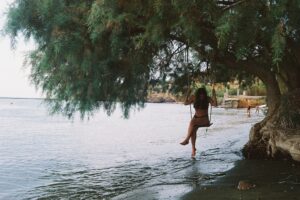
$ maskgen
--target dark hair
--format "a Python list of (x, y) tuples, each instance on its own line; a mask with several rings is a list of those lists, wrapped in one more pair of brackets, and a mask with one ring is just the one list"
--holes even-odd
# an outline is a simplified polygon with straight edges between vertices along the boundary
[[(204, 88), (198, 88), (195, 93), (195, 97), (194, 106), (195, 109), (208, 109), (209, 102), (206, 89)], [(202, 100), (200, 97), (201, 94), (205, 95), (204, 96), (204, 97)]]

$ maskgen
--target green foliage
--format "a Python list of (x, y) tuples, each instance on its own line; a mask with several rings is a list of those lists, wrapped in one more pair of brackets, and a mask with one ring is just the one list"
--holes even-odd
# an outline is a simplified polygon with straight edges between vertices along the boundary
[[(295, 59), (295, 51), (288, 46), (287, 39), (298, 45), (300, 41), (299, 32), (300, 10), (298, 1), (285, 0), (279, 1), (263, 1), (259, 0), (245, 1), (227, 6), (222, 5), (221, 1), (209, 0), (156, 0), (150, 1), (136, 0), (130, 1), (118, 0), (16, 0), (9, 9), (6, 27), (6, 33), (10, 35), (14, 44), (19, 34), (24, 34), (28, 38), (33, 38), (37, 44), (37, 49), (30, 54), (29, 61), (31, 68), (31, 80), (38, 88), (42, 88), (54, 112), (61, 112), (71, 117), (78, 110), (82, 116), (89, 114), (98, 109), (104, 109), (109, 115), (113, 112), (118, 101), (123, 109), (124, 115), (128, 116), (130, 108), (143, 107), (147, 96), (147, 88), (154, 82), (163, 84), (167, 81), (172, 83), (171, 93), (184, 93), (190, 83), (198, 81), (206, 83), (205, 77), (214, 75), (214, 81), (225, 82), (238, 76), (241, 80), (250, 80), (254, 75), (234, 71), (228, 70), (228, 65), (218, 58), (230, 56), (239, 61), (254, 61), (273, 74), (274, 63), (282, 74), (286, 70), (283, 60), (291, 60), (290, 65)], [(188, 49), (189, 56), (186, 60), (186, 49)], [(289, 59), (292, 54), (293, 59)]]
[(229, 43), (230, 40), (229, 40), (232, 35), (233, 30), (233, 22), (235, 19), (235, 18), (234, 14), (229, 13), (227, 14), (219, 20), (217, 25), (218, 25), (216, 29), (216, 35), (218, 39), (218, 47), (222, 48), (223, 49), (227, 47)]
[[(48, 99), (53, 112), (61, 112), (71, 117), (76, 111), (80, 111), (82, 117), (86, 114), (92, 114), (92, 111), (97, 109), (102, 108), (109, 114), (116, 108), (116, 102), (121, 102), (125, 117), (128, 116), (129, 109), (131, 105), (143, 106), (143, 103), (146, 96), (146, 87), (149, 74), (149, 70), (147, 64), (151, 58), (151, 53), (147, 56), (144, 52), (135, 53), (132, 42), (123, 38), (128, 36), (128, 31), (126, 26), (121, 26), (127, 16), (120, 15), (111, 22), (111, 15), (115, 14), (101, 8), (97, 11), (108, 17), (102, 19), (102, 23), (92, 27), (93, 20), (98, 19), (95, 13), (96, 6), (100, 1), (93, 2), (91, 1), (71, 1), (67, 3), (64, 1), (33, 1), (25, 0), (16, 2), (14, 7), (11, 8), (7, 25), (7, 31), (15, 39), (20, 30), (28, 37), (33, 37), (38, 43), (38, 47), (36, 51), (32, 52), (29, 58), (32, 67), (31, 76), (32, 81), (37, 87), (42, 88)], [(107, 27), (109, 22), (112, 27)], [(95, 28), (97, 32), (92, 32)], [(92, 9), (91, 16), (89, 11)]]

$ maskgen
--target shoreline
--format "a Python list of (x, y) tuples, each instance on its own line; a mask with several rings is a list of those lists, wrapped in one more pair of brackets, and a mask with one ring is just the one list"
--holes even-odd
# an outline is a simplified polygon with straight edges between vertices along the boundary
[[(234, 108), (232, 109), (241, 108), (248, 108), (249, 106), (252, 108), (266, 104), (266, 97), (264, 96), (250, 96), (242, 95), (234, 96), (230, 95), (222, 98), (219, 97), (218, 102), (219, 106), (217, 106), (228, 109)], [(184, 99), (175, 96), (169, 93), (150, 93), (148, 95), (146, 103), (177, 103), (179, 104), (184, 102)]]
[[(249, 160), (243, 159), (235, 162), (235, 166), (231, 169), (227, 171), (213, 174), (201, 174), (202, 180), (198, 179), (197, 181), (195, 178), (193, 185), (185, 183), (169, 184), (162, 184), (145, 187), (128, 192), (122, 194), (112, 198), (113, 200), (128, 199), (134, 200), (143, 199), (166, 199), (196, 200), (200, 199), (219, 200), (270, 200), (299, 199), (300, 180), (297, 181), (300, 176), (300, 165), (290, 161), (268, 160)], [(244, 180), (249, 182), (255, 184), (255, 187), (245, 190), (238, 190), (237, 186), (240, 180)], [(195, 167), (199, 167), (202, 162), (198, 162)]]
[[(269, 199), (276, 200), (295, 199), (299, 199), (300, 182), (297, 181), (300, 176), (300, 165), (292, 161), (268, 160), (248, 160), (245, 159), (236, 161), (234, 168), (226, 172), (226, 175), (218, 179), (214, 183), (207, 185), (203, 185), (184, 195), (180, 198), (185, 200), (208, 199), (216, 200), (220, 199), (237, 200), (243, 199), (247, 200), (254, 199)], [(244, 180), (255, 185), (253, 188), (245, 190), (238, 190), (237, 187), (240, 180)]]

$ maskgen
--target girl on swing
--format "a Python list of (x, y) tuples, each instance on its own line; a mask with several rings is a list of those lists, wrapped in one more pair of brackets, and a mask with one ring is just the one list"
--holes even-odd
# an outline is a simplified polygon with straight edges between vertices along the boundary
[(191, 120), (189, 124), (187, 135), (185, 139), (179, 144), (183, 145), (187, 145), (188, 144), (190, 139), (191, 139), (192, 149), (192, 157), (195, 157), (196, 151), (195, 145), (196, 143), (196, 133), (199, 127), (208, 127), (211, 125), (209, 119), (208, 115), (208, 111), (209, 103), (213, 106), (217, 106), (217, 102), (215, 90), (213, 88), (212, 93), (212, 97), (209, 97), (205, 88), (198, 88), (195, 93), (195, 94), (190, 96), (190, 92), (189, 90), (185, 100), (184, 105), (189, 105), (193, 103), (194, 108), (195, 110), (195, 114)]

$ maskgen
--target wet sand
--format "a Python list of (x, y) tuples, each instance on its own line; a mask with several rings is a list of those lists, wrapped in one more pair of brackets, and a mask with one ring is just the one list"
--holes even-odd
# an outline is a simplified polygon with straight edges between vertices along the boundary
[[(114, 198), (112, 199), (130, 199), (134, 200), (143, 199), (149, 200), (160, 199), (172, 199), (195, 200), (201, 199), (206, 200), (289, 200), (296, 200), (300, 199), (300, 165), (289, 161), (254, 160), (240, 160), (235, 163), (235, 167), (226, 172), (223, 172), (211, 174), (194, 174), (193, 185), (185, 183), (155, 185), (132, 191)], [(238, 190), (237, 186), (240, 180), (245, 180), (256, 185), (255, 188), (247, 190)], [(198, 162), (191, 168), (189, 173), (196, 173), (197, 167), (202, 164)], [(180, 177), (183, 174), (179, 174)]]
[[(277, 200), (289, 200), (300, 199), (300, 165), (289, 161), (254, 160), (241, 160), (236, 162), (235, 167), (227, 172), (224, 176), (209, 184), (203, 184), (192, 191), (184, 195), (180, 199), (190, 200), (199, 199), (210, 199), (247, 200), (270, 200), (268, 199)], [(245, 180), (256, 185), (256, 187), (248, 190), (241, 191), (237, 189), (238, 184), (240, 180)]]

